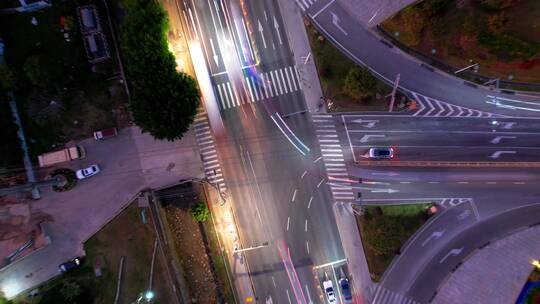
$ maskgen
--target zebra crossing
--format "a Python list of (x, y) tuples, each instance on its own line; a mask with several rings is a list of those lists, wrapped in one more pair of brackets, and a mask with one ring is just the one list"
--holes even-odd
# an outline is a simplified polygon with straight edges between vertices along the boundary
[(372, 304), (386, 304), (390, 303), (395, 304), (421, 304), (411, 298), (410, 298), (396, 292), (390, 290), (379, 285), (376, 289), (373, 299)]
[(194, 129), (196, 139), (198, 144), (206, 178), (210, 184), (215, 185), (222, 195), (226, 193), (227, 189), (222, 172), (218, 156), (214, 138), (212, 134), (207, 114), (204, 110), (201, 112), (197, 113), (194, 119), (193, 129)]
[(322, 155), (321, 158), (324, 164), (327, 174), (329, 182), (336, 182), (329, 186), (330, 188), (334, 199), (339, 201), (348, 200), (354, 200), (354, 193), (351, 185), (352, 181), (348, 178), (349, 174), (348, 174), (341, 145), (337, 133), (336, 127), (332, 115), (320, 114), (314, 114), (312, 116), (315, 127), (316, 136), (320, 146)]
[(296, 0), (297, 5), (303, 10), (301, 11), (305, 11), (310, 7), (317, 1), (315, 0)]
[(454, 105), (435, 99), (431, 98), (412, 92), (413, 97), (417, 104), (417, 108), (412, 115), (415, 116), (448, 117), (491, 117), (494, 115), (492, 113), (471, 109), (464, 107)]
[[(296, 66), (290, 66), (261, 73), (257, 76), (249, 75), (244, 77), (244, 83), (248, 91), (247, 98), (250, 103), (269, 99), (275, 97), (292, 93), (300, 90), (299, 74)], [(222, 110), (233, 108), (239, 106), (243, 103), (238, 93), (236, 93), (230, 81), (214, 85)]]
[(438, 204), (442, 207), (447, 209), (458, 205), (464, 203), (468, 203), (473, 201), (472, 198), (444, 198), (440, 200)]

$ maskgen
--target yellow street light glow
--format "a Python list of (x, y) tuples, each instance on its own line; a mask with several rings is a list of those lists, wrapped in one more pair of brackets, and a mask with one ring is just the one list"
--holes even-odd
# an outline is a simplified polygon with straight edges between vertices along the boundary
[(540, 269), (540, 261), (536, 260), (533, 260), (531, 263), (532, 265), (539, 269)]

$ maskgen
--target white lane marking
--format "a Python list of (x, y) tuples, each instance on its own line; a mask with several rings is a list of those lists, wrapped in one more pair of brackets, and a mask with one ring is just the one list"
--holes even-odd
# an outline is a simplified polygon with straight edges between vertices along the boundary
[(301, 176), (301, 179), (303, 179), (307, 173), (307, 170), (305, 171), (304, 172)]
[(245, 77), (245, 81), (248, 87), (249, 91), (249, 97), (250, 97), (249, 99), (251, 102), (256, 101), (254, 93), (249, 79), (250, 79), (249, 77)]
[(288, 217), (287, 222), (287, 228), (286, 226), (287, 231), (289, 231), (290, 223), (290, 217)]
[(514, 184), (518, 185), (522, 185), (526, 183), (524, 182), (514, 182)]
[(285, 93), (283, 89), (282, 84), (279, 77), (279, 73), (278, 70), (275, 70), (271, 72), (275, 74), (276, 81), (277, 79), (277, 83), (279, 90), (279, 95), (283, 95)]
[[(306, 248), (308, 255), (310, 253), (309, 246), (309, 244), (307, 240), (306, 243)], [(311, 297), (309, 295), (309, 291), (308, 293), (308, 297)], [(306, 291), (307, 289), (307, 284), (306, 286)], [(310, 301), (311, 303), (311, 300)]]
[(341, 145), (331, 144), (321, 144), (321, 147), (327, 147), (332, 148), (339, 147), (337, 148), (341, 147)]
[(314, 159), (314, 163), (316, 163), (323, 158), (322, 157), (321, 155), (320, 157), (315, 160)]
[(282, 80), (284, 89), (284, 93), (287, 93), (292, 92), (292, 87), (290, 91), (289, 92), (289, 88), (287, 86), (284, 75), (283, 70), (284, 69), (279, 69), (280, 79)]
[(297, 84), (295, 80), (295, 76), (292, 66), (291, 68), (290, 66), (286, 69), (290, 72), (293, 86), (294, 86), (294, 91), (297, 91), (298, 89), (298, 88)]
[(321, 179), (317, 186), (318, 189), (324, 181), (324, 177), (323, 179)]
[(271, 81), (271, 86), (272, 86), (274, 90), (273, 91), (275, 92), (274, 96), (277, 96), (281, 94), (281, 93), (278, 92), (278, 88), (276, 84), (276, 80), (274, 75), (273, 72), (274, 71), (271, 71), (267, 73), (270, 75)]
[(293, 92), (297, 90), (293, 89), (293, 86), (292, 86), (289, 74), (289, 70), (286, 66), (286, 68), (284, 68), (284, 73), (286, 77), (288, 85), (290, 89), (290, 92)]
[(470, 182), (464, 181), (461, 181), (457, 182), (457, 184), (467, 184)]
[(409, 181), (402, 181), (398, 183), (402, 184), (411, 184), (411, 182)]
[(497, 151), (495, 152), (491, 155), (488, 157), (493, 159), (497, 159), (503, 154), (515, 154), (518, 152), (514, 151)]
[(296, 197), (297, 191), (297, 189), (295, 189), (293, 193), (293, 195), (291, 201), (292, 202), (294, 202)]
[(317, 140), (321, 143), (323, 142), (327, 143), (325, 142), (335, 143), (339, 143), (339, 140), (322, 139), (321, 139)]
[(456, 256), (460, 254), (464, 248), (465, 247), (460, 247), (462, 248), (455, 248), (449, 251), (439, 262), (439, 263), (443, 263), (445, 260), (451, 256)]
[(271, 96), (269, 92), (268, 83), (268, 82), (265, 77), (265, 75), (264, 73), (260, 76), (262, 80), (262, 85), (264, 92), (265, 99), (270, 98)]
[[(227, 82), (227, 88), (231, 97), (232, 102), (230, 102), (234, 105), (233, 106), (237, 106), (241, 104), (236, 100), (235, 96), (232, 91), (232, 89), (230, 83), (231, 82)], [(236, 102), (236, 105), (235, 104)]]
[(306, 219), (305, 222), (305, 232), (309, 231), (308, 230), (308, 219)]
[(271, 276), (271, 277), (274, 287), (277, 287), (274, 277), (275, 276)]
[(288, 289), (286, 289), (287, 299), (288, 297), (289, 304), (293, 304), (292, 303), (289, 293)]
[(311, 196), (308, 203), (307, 209), (309, 209), (311, 205), (313, 198), (313, 196)]
[(257, 79), (251, 75), (250, 80), (253, 87), (253, 92), (254, 90), (255, 96), (257, 101), (263, 99), (262, 94), (260, 96), (259, 93), (260, 88), (257, 84)]

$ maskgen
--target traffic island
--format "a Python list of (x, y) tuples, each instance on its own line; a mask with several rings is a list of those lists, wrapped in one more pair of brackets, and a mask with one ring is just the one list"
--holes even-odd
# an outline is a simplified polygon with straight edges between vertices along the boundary
[(372, 280), (379, 281), (387, 267), (389, 266), (394, 256), (399, 255), (402, 247), (409, 238), (427, 221), (430, 216), (430, 209), (433, 204), (409, 204), (405, 205), (388, 205), (355, 207), (359, 215), (356, 216), (358, 228), (359, 228)]
[[(305, 24), (310, 43), (311, 48), (324, 95), (321, 102), (325, 102), (329, 112), (385, 111), (388, 111), (391, 99), (392, 87), (376, 78), (367, 68), (359, 66), (347, 57), (322, 35), (318, 31), (310, 22), (306, 20)], [(395, 110), (403, 109), (407, 106), (408, 99), (397, 92), (395, 100)]]

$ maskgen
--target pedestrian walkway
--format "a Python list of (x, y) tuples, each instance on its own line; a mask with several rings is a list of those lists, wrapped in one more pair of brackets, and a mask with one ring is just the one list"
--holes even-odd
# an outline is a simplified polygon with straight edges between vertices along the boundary
[(321, 149), (322, 159), (326, 169), (328, 180), (333, 197), (337, 201), (344, 202), (354, 200), (354, 193), (349, 176), (344, 158), (342, 147), (338, 137), (334, 119), (332, 115), (322, 114), (312, 114), (316, 135)]
[[(266, 100), (275, 97), (292, 93), (300, 90), (299, 77), (298, 71), (295, 66), (289, 66), (287, 67), (281, 68), (262, 73), (257, 76), (246, 76), (244, 82), (249, 92), (248, 97), (248, 102), (254, 102)], [(215, 90), (218, 94), (220, 103), (223, 110), (233, 108), (241, 105), (242, 103), (238, 95), (234, 91), (230, 82), (228, 81), (215, 85)]]
[(216, 186), (223, 195), (226, 195), (227, 188), (222, 173), (221, 166), (219, 161), (214, 138), (212, 134), (206, 112), (201, 108), (199, 113), (195, 117), (193, 127), (195, 131), (195, 135), (200, 151), (201, 159), (203, 164), (205, 175), (208, 180), (211, 184)]
[[(281, 14), (286, 31), (288, 40), (295, 62), (300, 89), (304, 96), (308, 110), (312, 112), (322, 113), (327, 112), (321, 101), (323, 95), (316, 66), (311, 53), (311, 49), (304, 23), (304, 18), (300, 7), (296, 2), (288, 0), (278, 0)], [(299, 0), (307, 3), (311, 3), (322, 0)]]
[(534, 266), (530, 263), (534, 259), (538, 259), (540, 252), (540, 243), (537, 238), (540, 233), (540, 227), (536, 226), (521, 231), (495, 242), (478, 250), (458, 268), (453, 272), (449, 276), (440, 287), (432, 303), (449, 304), (467, 303), (484, 304), (498, 304), (515, 303), (518, 296)]
[(468, 117), (487, 118), (495, 116), (491, 113), (454, 105), (432, 98), (427, 97), (423, 95), (412, 92), (413, 98), (416, 103), (416, 107), (413, 111), (413, 116), (434, 117)]

